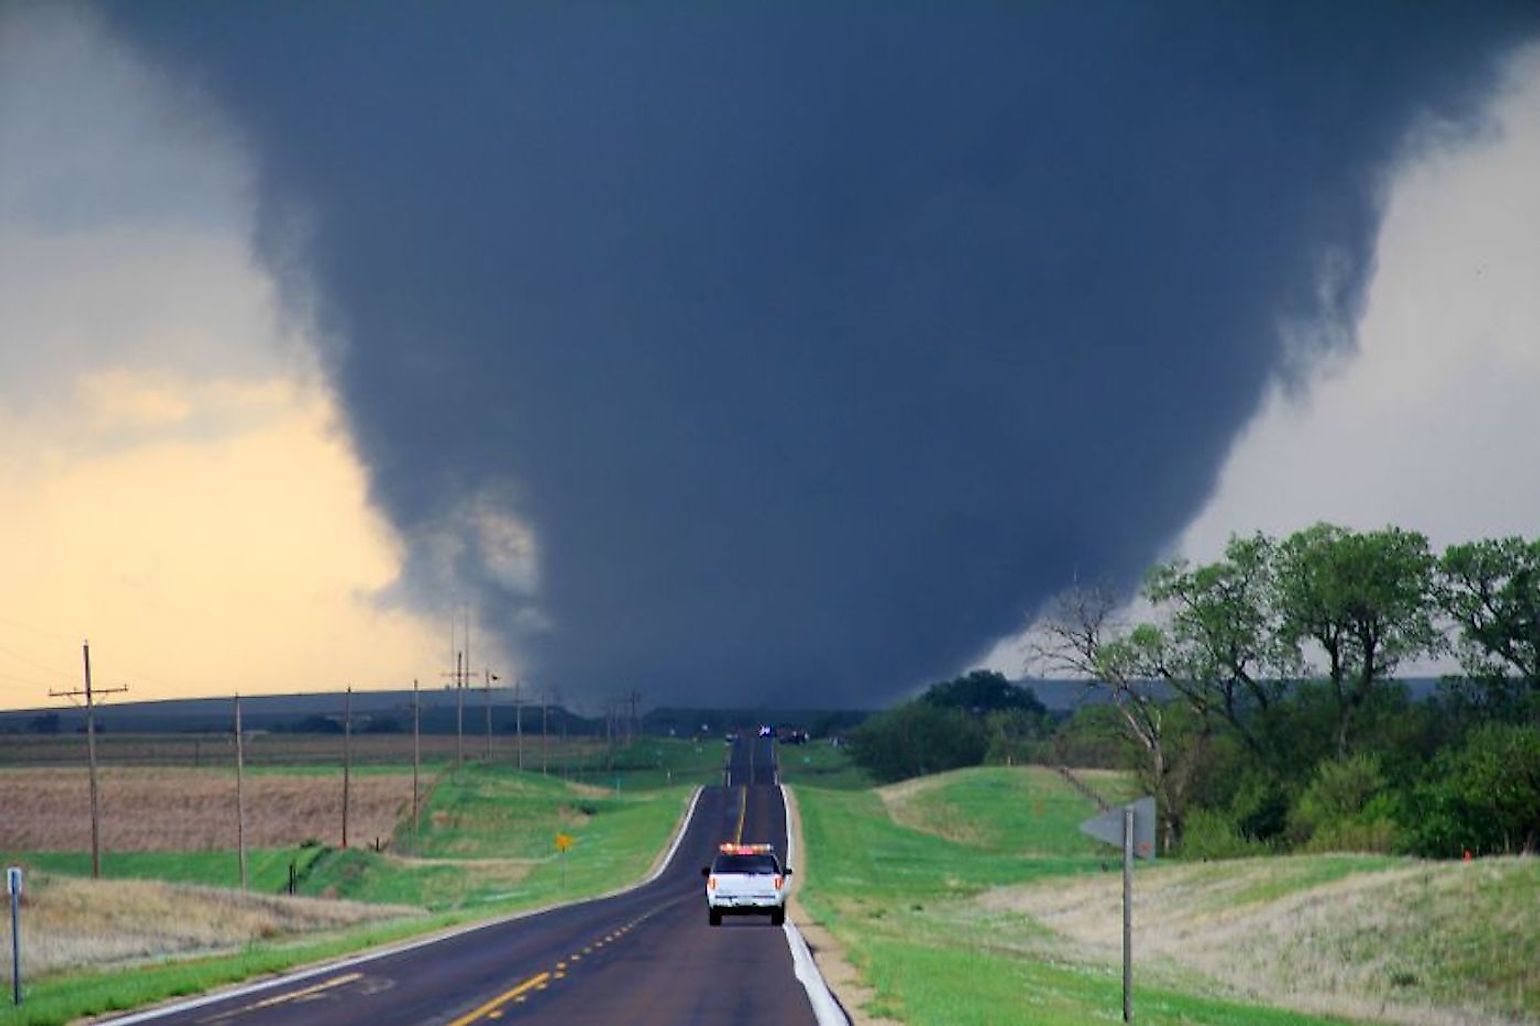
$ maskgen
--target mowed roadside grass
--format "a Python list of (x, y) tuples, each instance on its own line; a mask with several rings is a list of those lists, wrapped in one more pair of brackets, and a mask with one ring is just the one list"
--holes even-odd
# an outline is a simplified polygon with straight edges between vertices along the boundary
[(869, 774), (850, 759), (845, 749), (821, 739), (803, 744), (778, 746), (778, 764), (780, 777), (784, 783), (814, 786), (827, 789), (863, 789), (873, 786), (873, 781)]
[[(1013, 912), (989, 912), (980, 901), (1004, 888), (1035, 884), (1049, 891), (1078, 882), (1120, 880), (1116, 854), (1078, 833), (1078, 823), (1097, 809), (1054, 773), (1038, 768), (989, 768), (948, 774), (895, 794), (796, 787), (804, 838), (801, 902), (832, 932), (875, 994), (867, 1012), (917, 1026), (1019, 1023), (1066, 1026), (1119, 1018), (1121, 971), (1095, 952), (1081, 952), (1032, 917)], [(1175, 971), (1152, 979), (1142, 971), (1136, 998), (1137, 1020), (1160, 1026), (1339, 1026), (1348, 1020), (1264, 1007), (1215, 989), (1208, 993)], [(905, 817), (923, 829), (897, 822), (889, 808), (897, 803)]]
[[(241, 880), (237, 851), (232, 850), (195, 851), (108, 852), (102, 861), (103, 878), (107, 879), (152, 880), (217, 887), (237, 888)], [(248, 883), (252, 893), (277, 894), (286, 889), (291, 865), (302, 880), (328, 851), (322, 846), (293, 846), (273, 849), (250, 849), (247, 854)], [(87, 877), (91, 876), (91, 857), (88, 851), (58, 852), (0, 852), (0, 859), (7, 864), (57, 875)]]
[[(683, 814), (692, 787), (683, 785), (659, 789), (615, 792), (495, 766), (470, 765), (439, 782), (421, 818), (421, 831), (413, 841), (407, 824), (396, 835), (413, 854), (409, 857), (358, 849), (324, 853), (304, 879), (302, 892), (319, 896), (418, 906), (434, 911), (482, 904), (521, 907), (599, 893), (643, 879), (660, 855)], [(565, 855), (558, 853), (555, 840), (560, 833), (572, 841)]]
[[(1160, 865), (1141, 873), (1136, 886), (1140, 949), (1150, 965), (1198, 974), (1233, 991), (1304, 1010), (1317, 1010), (1391, 1023), (1442, 1023), (1451, 1026), (1540, 1021), (1540, 859), (1510, 857), (1455, 863), (1354, 855), (1325, 855)], [(1088, 955), (1112, 962), (1121, 942), (1116, 923), (1122, 901), (1118, 881), (1087, 879), (1001, 889), (980, 898), (971, 919), (1010, 935), (1024, 918)]]

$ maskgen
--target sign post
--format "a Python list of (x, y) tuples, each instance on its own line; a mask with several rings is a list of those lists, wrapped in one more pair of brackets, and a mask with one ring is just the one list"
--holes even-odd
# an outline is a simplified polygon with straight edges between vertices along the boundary
[(1155, 800), (1151, 797), (1144, 797), (1120, 809), (1113, 809), (1083, 822), (1080, 830), (1098, 840), (1121, 847), (1123, 854), (1123, 1022), (1132, 1022), (1132, 868), (1135, 857), (1151, 860), (1155, 859)]
[(19, 1006), (22, 1002), (22, 991), (20, 965), (19, 909), (22, 890), (22, 868), (10, 866), (7, 870), (7, 888), (10, 899), (11, 916), (13, 1003)]
[(564, 890), (566, 886), (567, 854), (574, 842), (574, 838), (564, 833), (558, 833), (555, 838), (555, 846), (560, 854), (561, 866), (561, 885)]

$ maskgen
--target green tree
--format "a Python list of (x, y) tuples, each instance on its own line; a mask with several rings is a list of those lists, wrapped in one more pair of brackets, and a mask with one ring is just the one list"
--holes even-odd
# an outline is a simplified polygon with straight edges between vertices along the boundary
[(1167, 619), (1160, 662), (1151, 667), (1201, 715), (1220, 714), (1254, 755), (1265, 759), (1271, 755), (1254, 725), (1283, 697), (1286, 677), (1297, 664), (1289, 647), (1283, 643), (1275, 600), (1276, 543), (1262, 534), (1246, 537), (1232, 536), (1220, 561), (1195, 567), (1180, 560), (1155, 567), (1146, 580), (1144, 595)]
[(1336, 707), (1335, 746), (1339, 758), (1349, 753), (1357, 714), (1403, 660), (1441, 651), (1444, 641), (1434, 622), (1434, 562), (1425, 536), (1393, 527), (1362, 533), (1323, 523), (1290, 535), (1280, 546), (1275, 591), (1282, 639), (1300, 657), (1304, 643), (1312, 642), (1322, 650)]
[(1026, 688), (1012, 684), (1001, 674), (995, 671), (975, 670), (953, 680), (933, 685), (925, 691), (919, 700), (935, 706), (960, 709), (978, 716), (998, 711), (1017, 710), (1041, 715), (1047, 711), (1033, 692)]
[(911, 701), (879, 713), (867, 720), (850, 735), (851, 757), (878, 780), (893, 781), (982, 763), (988, 747), (986, 728), (981, 719), (957, 709), (946, 708), (919, 701)]
[(1156, 799), (1164, 851), (1173, 851), (1180, 840), (1189, 789), (1209, 738), (1209, 719), (1202, 709), (1194, 717), (1171, 716), (1172, 710), (1159, 694), (1156, 682), (1169, 680), (1172, 644), (1165, 632), (1152, 624), (1141, 624), (1130, 630), (1116, 620), (1117, 596), (1107, 589), (1075, 587), (1058, 596), (1034, 625), (1031, 647), (1036, 663), (1049, 674), (1067, 674), (1082, 679), (1089, 690), (1105, 693), (1116, 710), (1126, 737), (1140, 749), (1139, 777)]
[(1461, 747), (1448, 749), (1435, 760), (1422, 786), (1416, 792), (1406, 812), (1407, 824), (1415, 836), (1415, 848), (1420, 854), (1450, 858), (1468, 850), (1479, 854), (1524, 852), (1533, 853), (1540, 849), (1540, 726), (1494, 723), (1475, 728)]
[(1529, 541), (1513, 536), (1450, 546), (1440, 561), (1436, 595), (1442, 610), (1459, 626), (1458, 654), (1467, 676), (1483, 685), (1489, 700), (1496, 705), (1507, 705), (1515, 696), (1509, 693), (1514, 683), (1531, 700), (1540, 695), (1540, 540)]
[(1288, 832), (1293, 843), (1319, 850), (1389, 850), (1394, 834), (1386, 777), (1377, 757), (1360, 754), (1343, 759), (1326, 760), (1319, 764), (1313, 777), (1288, 816)]

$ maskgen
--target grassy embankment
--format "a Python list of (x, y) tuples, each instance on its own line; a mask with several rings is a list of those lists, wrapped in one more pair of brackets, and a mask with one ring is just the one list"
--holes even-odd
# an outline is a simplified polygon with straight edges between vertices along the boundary
[[(806, 845), (802, 901), (833, 933), (876, 994), (867, 1011), (915, 1025), (1026, 1022), (1050, 1026), (1116, 1018), (1120, 1002), (1120, 878), (1117, 853), (1080, 835), (1077, 824), (1096, 809), (1049, 770), (992, 768), (948, 774), (877, 791), (840, 792), (798, 787)], [(1311, 856), (1197, 864), (1164, 863), (1141, 867), (1136, 880), (1136, 1017), (1143, 1023), (1230, 1026), (1307, 1026), (1354, 1021), (1445, 1023), (1534, 1021), (1540, 1010), (1540, 930), (1526, 914), (1540, 895), (1540, 867), (1531, 860), (1491, 860), (1467, 866), (1357, 856)]]
[[(498, 766), (470, 765), (437, 781), (414, 836), (409, 820), (409, 776), (405, 802), (394, 803), (395, 842), (382, 851), (298, 843), (251, 852), (251, 889), (272, 894), (285, 887), (291, 859), (300, 870), (300, 900), (181, 885), (236, 883), (236, 859), (229, 849), (115, 852), (108, 846), (102, 869), (111, 878), (156, 877), (181, 889), (146, 891), (146, 885), (104, 880), (88, 896), (95, 909), (110, 908), (111, 928), (81, 912), (81, 882), (48, 873), (90, 872), (85, 852), (5, 851), (0, 858), (35, 870), (23, 943), (28, 1001), (18, 1010), (0, 1010), (0, 1023), (57, 1024), (78, 1016), (136, 1006), (493, 915), (589, 896), (641, 878), (655, 862), (684, 809), (691, 784), (647, 788), (643, 784), (714, 776), (721, 764), (721, 747), (678, 742), (619, 755), (619, 792)], [(331, 791), (335, 770), (289, 768), (270, 779), (296, 781), (311, 791)], [(68, 937), (65, 966), (34, 963), (29, 953), (52, 948), (58, 937)], [(290, 825), (291, 838), (314, 838), (313, 822), (297, 814)], [(553, 847), (558, 831), (575, 839), (564, 868)], [(163, 774), (170, 804), (178, 804), (169, 792), (189, 784), (186, 775)], [(115, 805), (104, 786), (104, 817), (110, 825)], [(322, 802), (320, 816), (330, 823), (332, 811)], [(189, 837), (185, 822), (170, 836)], [(92, 934), (113, 940), (93, 947)], [(148, 838), (142, 823), (134, 836)]]

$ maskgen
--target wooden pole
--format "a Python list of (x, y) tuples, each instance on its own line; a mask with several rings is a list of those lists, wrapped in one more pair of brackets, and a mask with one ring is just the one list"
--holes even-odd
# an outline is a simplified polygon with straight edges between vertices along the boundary
[(1132, 1022), (1132, 883), (1134, 852), (1134, 825), (1135, 813), (1132, 804), (1123, 809), (1123, 832), (1124, 848), (1123, 883), (1123, 1022)]
[(87, 716), (87, 735), (91, 826), (92, 878), (100, 878), (99, 797), (95, 737), (94, 708), (89, 644), (87, 640), (83, 645), (84, 679), (84, 692)]
[(485, 759), (490, 764), (492, 757), (492, 741), (493, 737), (492, 724), (492, 709), (491, 690), (492, 674), (488, 668), (484, 676), (484, 701), (485, 723)]
[(412, 834), (414, 855), (418, 849), (419, 812), (420, 738), (420, 706), (418, 681), (414, 678), (413, 701), (413, 762), (412, 785)]
[(463, 653), (456, 652), (455, 685), (457, 721), (456, 742), (456, 770), (460, 768), (463, 762), (463, 701), (465, 672), (464, 668)]
[(240, 697), (237, 693), (234, 700), (235, 757), (236, 786), (237, 839), (240, 886), (243, 891), (248, 889), (248, 866), (245, 831), (243, 782), (243, 735)]
[(344, 721), (343, 774), (343, 789), (341, 839), (341, 846), (344, 850), (348, 848), (348, 838), (350, 794), (351, 742), (351, 685), (345, 692)]

